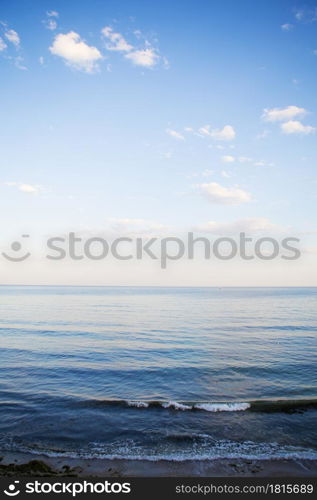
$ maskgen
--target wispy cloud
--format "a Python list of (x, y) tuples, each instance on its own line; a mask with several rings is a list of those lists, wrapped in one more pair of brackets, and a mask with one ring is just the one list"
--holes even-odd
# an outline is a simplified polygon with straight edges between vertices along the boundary
[(4, 58), (13, 63), (15, 67), (21, 70), (28, 70), (24, 63), (24, 59), (21, 54), (21, 40), (19, 35), (17, 31), (8, 27), (7, 23), (0, 21), (0, 27), (2, 32), (2, 36), (0, 36), (0, 52), (3, 53)]
[(59, 16), (58, 12), (53, 10), (51, 11), (47, 11), (46, 14), (46, 18), (47, 19), (43, 20), (43, 23), (47, 29), (53, 31), (57, 29), (57, 19)]
[[(145, 40), (144, 41), (143, 47), (137, 47), (128, 42), (122, 34), (113, 30), (112, 26), (105, 26), (101, 31), (102, 37), (110, 41), (106, 45), (106, 50), (120, 52), (124, 55), (124, 57), (135, 65), (147, 68), (151, 68), (158, 64), (161, 59), (157, 48), (153, 47), (149, 41)], [(140, 30), (135, 30), (134, 33), (135, 37), (139, 40), (142, 38), (142, 34)], [(166, 67), (167, 58), (163, 58), (163, 65)]]
[(107, 50), (112, 51), (126, 52), (130, 52), (133, 48), (133, 46), (127, 42), (123, 35), (119, 33), (114, 31), (112, 27), (108, 26), (105, 26), (101, 31), (102, 35), (110, 41), (110, 43), (107, 43), (106, 46)]
[(289, 23), (286, 23), (282, 25), (281, 26), (282, 31), (283, 31), (287, 32), (292, 30), (294, 26), (293, 25)]
[(5, 50), (7, 47), (7, 45), (1, 37), (0, 38), (0, 52)]
[(167, 128), (166, 131), (167, 134), (176, 139), (184, 141), (185, 140), (184, 136), (180, 133), (172, 129)]

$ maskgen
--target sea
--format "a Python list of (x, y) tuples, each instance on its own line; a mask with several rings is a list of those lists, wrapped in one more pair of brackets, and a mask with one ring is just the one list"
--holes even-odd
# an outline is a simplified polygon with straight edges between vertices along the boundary
[(163, 459), (176, 461), (224, 459), (317, 459), (317, 288), (213, 288), (0, 286), (0, 455), (10, 452), (22, 452), (53, 457), (110, 458), (157, 461)]

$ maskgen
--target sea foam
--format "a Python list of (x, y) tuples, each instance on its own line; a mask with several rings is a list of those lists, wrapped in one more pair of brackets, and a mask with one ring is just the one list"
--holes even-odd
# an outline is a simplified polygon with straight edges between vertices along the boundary
[(233, 403), (227, 402), (229, 403), (205, 403), (195, 404), (194, 407), (195, 409), (202, 410), (210, 412), (225, 412), (244, 411), (250, 408), (251, 405), (248, 403)]

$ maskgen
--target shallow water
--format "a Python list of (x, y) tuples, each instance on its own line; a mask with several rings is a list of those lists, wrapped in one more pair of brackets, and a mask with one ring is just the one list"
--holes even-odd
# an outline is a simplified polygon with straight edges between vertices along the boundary
[[(266, 458), (290, 456), (317, 459), (317, 288), (223, 288), (33, 287), (0, 287), (0, 448), (58, 455), (102, 457), (112, 456), (156, 459), (166, 457), (174, 459), (225, 457), (257, 457)], [(269, 400), (264, 404), (254, 403), (259, 400)]]

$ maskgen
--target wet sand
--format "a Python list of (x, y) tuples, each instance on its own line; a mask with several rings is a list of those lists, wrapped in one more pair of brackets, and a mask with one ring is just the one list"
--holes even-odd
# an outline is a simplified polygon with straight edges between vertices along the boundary
[(54, 458), (41, 455), (7, 453), (0, 457), (0, 475), (11, 476), (48, 476), (99, 477), (221, 477), (317, 477), (317, 460), (301, 460), (287, 459), (265, 460), (230, 459), (219, 459), (211, 460), (174, 462), (165, 460), (155, 461), (115, 459), (116, 460), (104, 459)]

